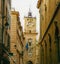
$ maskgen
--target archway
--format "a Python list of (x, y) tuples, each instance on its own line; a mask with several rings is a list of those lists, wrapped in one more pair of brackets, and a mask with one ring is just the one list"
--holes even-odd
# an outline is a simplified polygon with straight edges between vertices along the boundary
[(33, 62), (31, 61), (27, 61), (27, 64), (33, 64)]

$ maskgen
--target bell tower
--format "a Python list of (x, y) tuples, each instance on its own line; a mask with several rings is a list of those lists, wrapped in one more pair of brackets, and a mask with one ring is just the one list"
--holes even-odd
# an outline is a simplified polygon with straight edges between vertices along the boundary
[(36, 17), (32, 17), (32, 13), (29, 8), (28, 16), (26, 17), (24, 17), (24, 28), (25, 26), (24, 30), (26, 33), (29, 32), (36, 33)]
[(25, 53), (24, 57), (25, 55), (24, 59), (25, 57), (24, 61), (26, 62), (23, 62), (28, 64), (29, 62), (33, 62), (31, 63), (36, 64), (35, 62), (36, 58), (35, 59), (36, 55), (36, 47), (35, 49), (36, 43), (36, 34), (37, 36), (36, 29), (36, 17), (34, 17), (33, 18), (32, 13), (30, 9), (29, 10), (27, 18), (25, 15), (24, 20), (24, 34), (26, 42), (25, 41), (25, 45), (26, 51), (25, 49)]

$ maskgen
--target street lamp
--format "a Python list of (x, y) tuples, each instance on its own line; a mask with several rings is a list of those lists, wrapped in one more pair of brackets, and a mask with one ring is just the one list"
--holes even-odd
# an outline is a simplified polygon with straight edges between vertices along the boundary
[(8, 29), (9, 25), (7, 21), (5, 24), (5, 28)]

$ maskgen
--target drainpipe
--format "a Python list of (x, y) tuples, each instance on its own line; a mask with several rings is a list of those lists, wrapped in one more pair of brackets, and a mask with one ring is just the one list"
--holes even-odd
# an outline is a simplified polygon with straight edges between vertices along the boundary
[(5, 0), (2, 0), (2, 6), (1, 4), (2, 8), (2, 45), (3, 43), (3, 38), (4, 26), (4, 17), (5, 19), (4, 12), (4, 8)]
[[(1, 48), (2, 51), (0, 52), (2, 53), (1, 56), (3, 53), (3, 48), (2, 50), (3, 44), (3, 36), (4, 26), (3, 28), (4, 20), (4, 6), (5, 0), (1, 0), (1, 10), (2, 22), (2, 37)], [(1, 57), (1, 64), (3, 64), (2, 55)]]

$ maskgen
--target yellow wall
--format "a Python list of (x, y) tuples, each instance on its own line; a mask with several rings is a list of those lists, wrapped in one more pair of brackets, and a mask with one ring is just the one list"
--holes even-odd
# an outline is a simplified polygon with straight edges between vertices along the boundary
[(12, 58), (14, 59), (12, 61), (11, 59), (11, 64), (15, 63), (13, 62), (14, 60), (16, 63), (17, 64), (22, 64), (22, 57), (20, 55), (23, 49), (23, 33), (22, 28), (19, 17), (19, 12), (15, 11), (11, 11), (11, 23), (10, 36), (10, 50), (13, 54)]

